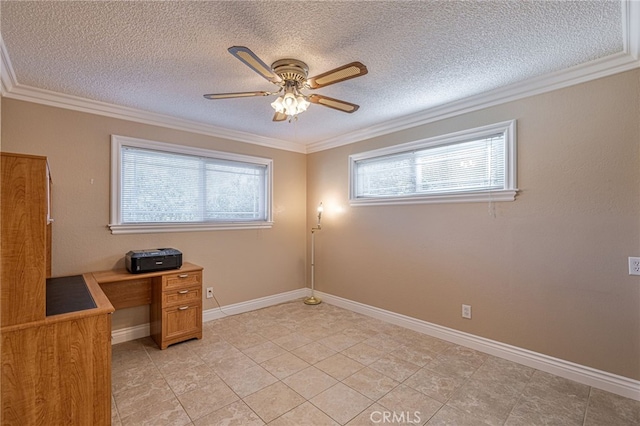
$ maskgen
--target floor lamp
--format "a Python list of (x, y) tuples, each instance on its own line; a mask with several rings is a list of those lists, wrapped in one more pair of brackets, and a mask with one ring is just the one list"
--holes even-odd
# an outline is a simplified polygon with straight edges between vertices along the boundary
[(323, 210), (323, 206), (321, 202), (318, 207), (317, 225), (311, 229), (311, 296), (306, 298), (304, 301), (305, 304), (310, 305), (316, 305), (321, 303), (321, 299), (314, 296), (314, 292), (315, 282), (315, 232), (321, 230), (321, 217)]

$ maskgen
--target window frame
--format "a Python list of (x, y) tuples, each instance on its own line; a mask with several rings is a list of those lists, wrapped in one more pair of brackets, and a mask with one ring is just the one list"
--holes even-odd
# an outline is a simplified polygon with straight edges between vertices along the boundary
[[(419, 140), (383, 148), (349, 155), (349, 206), (409, 204), (471, 202), (485, 202), (514, 201), (518, 191), (517, 183), (516, 119)], [(499, 133), (504, 133), (505, 165), (505, 182), (504, 189), (496, 190), (473, 190), (431, 194), (424, 194), (418, 193), (410, 195), (399, 196), (357, 197), (357, 162), (374, 158), (395, 155), (417, 150), (458, 143), (468, 142), (485, 138)]]
[[(111, 136), (110, 222), (108, 226), (112, 234), (128, 234), (174, 232), (224, 230), (257, 229), (265, 229), (273, 227), (273, 159), (205, 149), (187, 146), (116, 135)], [(122, 223), (121, 205), (122, 171), (122, 147), (128, 147), (146, 149), (157, 151), (211, 158), (266, 166), (264, 195), (266, 220), (252, 221), (225, 221), (191, 222), (138, 223)]]

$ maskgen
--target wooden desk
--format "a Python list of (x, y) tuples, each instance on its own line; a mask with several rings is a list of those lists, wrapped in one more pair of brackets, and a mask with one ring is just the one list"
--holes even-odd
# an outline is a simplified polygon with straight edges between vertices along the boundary
[(172, 344), (193, 338), (202, 338), (202, 267), (185, 261), (180, 269), (168, 270), (148, 273), (132, 274), (125, 269), (94, 272), (92, 274), (115, 309), (120, 309), (146, 305), (150, 305), (150, 324), (151, 336), (162, 350)]
[(2, 425), (109, 425), (111, 421), (111, 315), (114, 309), (90, 274), (83, 274), (84, 281), (96, 307), (47, 316), (41, 320), (9, 326), (2, 328)]

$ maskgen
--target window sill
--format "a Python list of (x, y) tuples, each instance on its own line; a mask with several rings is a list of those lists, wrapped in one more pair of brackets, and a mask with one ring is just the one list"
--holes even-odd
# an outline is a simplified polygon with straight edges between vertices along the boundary
[(259, 229), (268, 229), (273, 226), (273, 222), (268, 222), (248, 222), (208, 223), (173, 223), (169, 224), (161, 223), (129, 224), (109, 224), (108, 226), (112, 234), (132, 234), (153, 233), (176, 232), (210, 231), (215, 230), (236, 230)]
[(446, 203), (479, 202), (497, 202), (514, 201), (519, 189), (506, 190), (466, 193), (453, 193), (437, 195), (418, 195), (402, 197), (359, 198), (350, 200), (350, 206), (388, 205), (415, 204)]

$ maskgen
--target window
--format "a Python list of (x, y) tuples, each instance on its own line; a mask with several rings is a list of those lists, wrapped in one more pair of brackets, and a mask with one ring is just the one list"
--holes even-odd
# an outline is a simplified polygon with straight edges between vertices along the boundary
[(513, 201), (517, 192), (516, 185), (516, 169), (515, 120), (497, 124), (353, 155), (349, 156), (350, 172), (350, 205), (402, 204), (415, 203), (493, 201)]
[(263, 228), (272, 226), (271, 211), (271, 190), (272, 160), (261, 158), (136, 139), (113, 135), (112, 139), (111, 216), (110, 228), (113, 234), (125, 233), (165, 232), (222, 229), (242, 229)]

